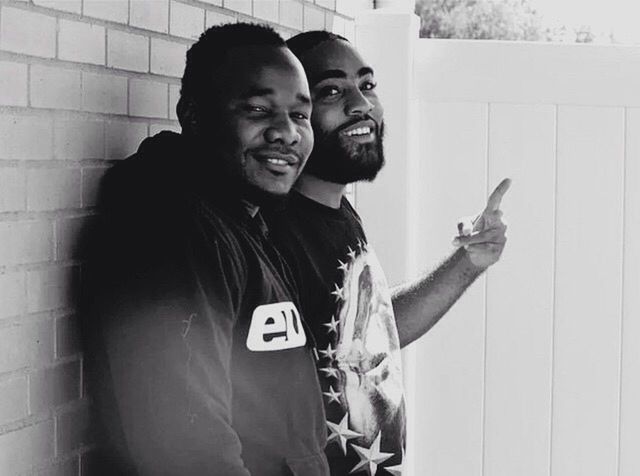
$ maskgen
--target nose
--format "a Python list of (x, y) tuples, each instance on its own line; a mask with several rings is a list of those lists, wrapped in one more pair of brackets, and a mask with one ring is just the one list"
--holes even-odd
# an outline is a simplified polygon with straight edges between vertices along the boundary
[(270, 143), (275, 143), (279, 142), (285, 145), (296, 145), (300, 140), (300, 134), (296, 126), (290, 117), (284, 113), (274, 117), (272, 122), (266, 130), (265, 135), (266, 140)]
[(347, 115), (361, 116), (365, 115), (369, 113), (374, 109), (375, 105), (356, 87), (350, 94), (346, 103), (345, 110)]

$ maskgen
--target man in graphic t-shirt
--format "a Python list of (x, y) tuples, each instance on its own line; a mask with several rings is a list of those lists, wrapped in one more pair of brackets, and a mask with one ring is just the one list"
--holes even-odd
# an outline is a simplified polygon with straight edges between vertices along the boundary
[(484, 270), (499, 259), (506, 240), (498, 204), (509, 185), (509, 180), (503, 181), (489, 199), (489, 203), (470, 229), (459, 226), (460, 235), (454, 240), (458, 249), (434, 272), (419, 281), (402, 287), (392, 294), (373, 249), (368, 243), (359, 217), (344, 196), (346, 184), (364, 180), (373, 180), (383, 165), (383, 110), (375, 92), (376, 84), (373, 70), (344, 38), (327, 32), (305, 32), (290, 39), (287, 44), (301, 61), (309, 80), (313, 105), (312, 122), (315, 138), (314, 149), (285, 210), (272, 213), (272, 234), (295, 273), (300, 289), (303, 312), (309, 321), (320, 351), (319, 370), (329, 433), (326, 451), (333, 476), (359, 474), (376, 475), (402, 475), (405, 444), (405, 420), (400, 349), (427, 332)]

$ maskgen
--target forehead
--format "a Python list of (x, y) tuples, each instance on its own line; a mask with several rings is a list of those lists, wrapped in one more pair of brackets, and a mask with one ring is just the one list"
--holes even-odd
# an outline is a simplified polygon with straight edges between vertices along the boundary
[(301, 60), (303, 64), (310, 81), (314, 82), (313, 78), (326, 71), (331, 70), (336, 70), (343, 71), (348, 77), (357, 76), (359, 70), (369, 66), (351, 44), (345, 41), (339, 40), (329, 40), (319, 44), (301, 56)]
[(279, 94), (308, 95), (308, 89), (305, 73), (299, 61), (289, 50), (283, 47), (267, 46), (242, 46), (231, 49), (218, 69), (217, 85), (221, 88), (220, 94), (229, 98), (234, 98), (246, 95), (253, 90), (264, 90), (269, 89)]

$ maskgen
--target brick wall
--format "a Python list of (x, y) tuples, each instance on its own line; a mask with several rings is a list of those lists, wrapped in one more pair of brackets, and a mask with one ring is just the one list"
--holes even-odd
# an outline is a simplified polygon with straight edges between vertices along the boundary
[(75, 330), (73, 291), (82, 278), (82, 251), (75, 246), (80, 233), (92, 224), (96, 187), (108, 166), (133, 152), (142, 139), (163, 129), (179, 129), (174, 111), (187, 47), (207, 26), (239, 20), (256, 20), (272, 24), (285, 38), (305, 29), (325, 28), (353, 38), (355, 13), (372, 7), (372, 0), (54, 0), (0, 0), (0, 474), (87, 475), (91, 452), (91, 435), (86, 431), (88, 399), (83, 393), (81, 356)]

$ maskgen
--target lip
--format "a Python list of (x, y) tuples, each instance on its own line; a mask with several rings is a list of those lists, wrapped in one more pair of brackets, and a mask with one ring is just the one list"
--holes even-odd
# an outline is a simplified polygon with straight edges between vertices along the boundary
[(277, 175), (283, 175), (291, 172), (298, 168), (299, 163), (301, 162), (299, 157), (295, 153), (269, 150), (259, 150), (252, 152), (251, 156), (267, 170)]
[(377, 127), (375, 121), (368, 119), (364, 119), (366, 120), (356, 122), (356, 123), (346, 125), (341, 128), (340, 133), (341, 135), (345, 135), (348, 137), (355, 137), (353, 136), (348, 136), (349, 132), (359, 129), (363, 127), (368, 127), (371, 131), (370, 135), (376, 133)]
[[(361, 140), (367, 141), (371, 140), (376, 135), (377, 131), (377, 124), (372, 120), (361, 120), (361, 121), (343, 126), (339, 132), (341, 136), (354, 140), (363, 141)], [(370, 132), (368, 134), (356, 135), (350, 135), (350, 133), (357, 130), (362, 128), (369, 128)]]

